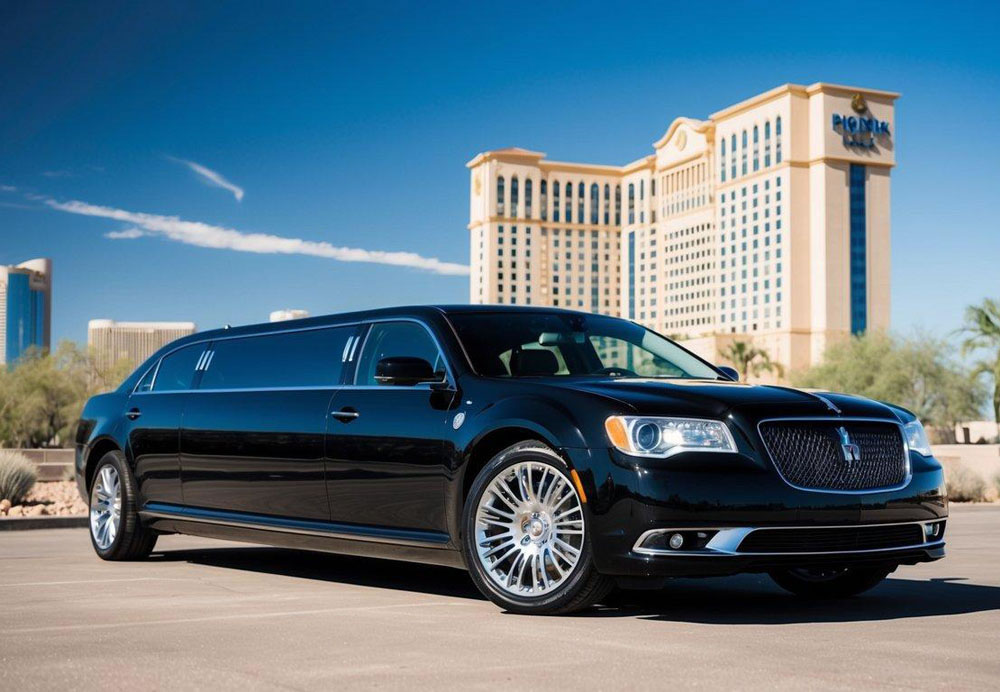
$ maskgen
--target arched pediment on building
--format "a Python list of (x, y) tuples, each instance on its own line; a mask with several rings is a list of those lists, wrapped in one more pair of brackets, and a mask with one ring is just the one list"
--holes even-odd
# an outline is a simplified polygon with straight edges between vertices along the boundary
[(710, 147), (713, 125), (710, 121), (704, 121), (683, 117), (678, 117), (671, 124), (663, 136), (653, 145), (657, 153), (657, 167), (662, 168), (698, 155)]

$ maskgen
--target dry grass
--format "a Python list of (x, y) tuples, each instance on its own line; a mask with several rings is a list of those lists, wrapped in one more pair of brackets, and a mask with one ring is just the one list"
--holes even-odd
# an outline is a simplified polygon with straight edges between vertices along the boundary
[(34, 485), (37, 479), (37, 471), (35, 465), (20, 453), (10, 450), (0, 450), (0, 500), (7, 499), (13, 505), (19, 505)]
[(982, 502), (987, 500), (987, 484), (981, 476), (957, 461), (953, 461), (945, 466), (947, 493), (950, 501), (959, 502)]

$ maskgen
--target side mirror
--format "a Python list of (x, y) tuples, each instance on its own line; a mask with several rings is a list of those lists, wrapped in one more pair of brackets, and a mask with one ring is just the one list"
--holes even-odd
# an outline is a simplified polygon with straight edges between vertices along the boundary
[(395, 356), (381, 359), (376, 365), (375, 380), (379, 385), (412, 386), (420, 383), (440, 381), (441, 377), (435, 373), (431, 364), (427, 361), (421, 358), (405, 356)]
[(720, 370), (720, 371), (731, 379), (731, 380), (739, 382), (740, 380), (740, 375), (738, 371), (734, 368), (728, 366), (720, 365), (715, 367)]

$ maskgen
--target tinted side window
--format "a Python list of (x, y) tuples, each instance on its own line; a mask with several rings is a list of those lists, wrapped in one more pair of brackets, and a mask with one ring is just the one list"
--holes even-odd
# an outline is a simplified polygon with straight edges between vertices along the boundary
[(147, 392), (152, 390), (153, 381), (156, 370), (155, 363), (154, 366), (150, 367), (136, 386), (134, 390), (136, 392)]
[(443, 380), (446, 372), (443, 359), (435, 342), (426, 329), (418, 323), (401, 321), (380, 323), (373, 325), (366, 341), (359, 363), (355, 384), (376, 386), (375, 371), (378, 361), (384, 358), (400, 356), (420, 357), (430, 363)]
[(195, 367), (208, 344), (199, 343), (182, 348), (166, 356), (162, 359), (153, 384), (153, 391), (173, 391), (190, 389), (195, 371)]
[(340, 327), (231, 339), (225, 339), (214, 342), (212, 349), (215, 353), (202, 377), (199, 389), (275, 388), (315, 386), (334, 386), (339, 385), (342, 365), (341, 358), (348, 337), (355, 333), (355, 327)]

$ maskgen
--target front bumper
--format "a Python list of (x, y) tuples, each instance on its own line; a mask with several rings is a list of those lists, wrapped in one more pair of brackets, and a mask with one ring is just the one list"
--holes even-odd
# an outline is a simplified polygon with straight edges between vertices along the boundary
[[(884, 546), (859, 537), (857, 543), (820, 541), (817, 550), (803, 541), (784, 551), (770, 546), (767, 552), (747, 548), (749, 535), (777, 529), (811, 529), (820, 540), (824, 529), (853, 531), (862, 527), (917, 526), (942, 522), (948, 515), (941, 465), (934, 459), (911, 453), (912, 476), (906, 486), (897, 490), (856, 493), (830, 493), (799, 490), (785, 483), (770, 465), (744, 455), (692, 454), (656, 463), (638, 463), (611, 450), (565, 450), (574, 468), (592, 471), (580, 475), (585, 478), (595, 567), (604, 574), (629, 577), (712, 576), (764, 571), (794, 566), (876, 564), (894, 565), (933, 561), (944, 556), (943, 522), (939, 536), (910, 534), (915, 540), (896, 541)], [(704, 545), (674, 550), (664, 540), (659, 551), (643, 550), (643, 537), (659, 531), (679, 531), (692, 538), (699, 531), (706, 533)]]

